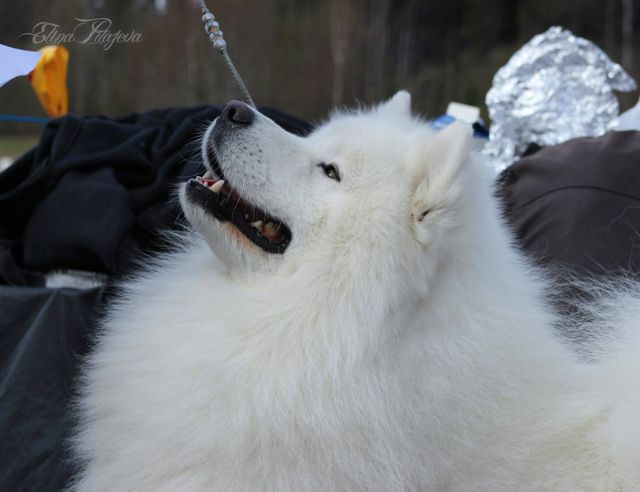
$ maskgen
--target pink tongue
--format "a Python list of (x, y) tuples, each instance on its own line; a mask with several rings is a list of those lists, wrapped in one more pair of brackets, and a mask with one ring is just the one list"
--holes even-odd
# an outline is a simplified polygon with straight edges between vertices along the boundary
[(281, 234), (279, 229), (277, 230), (270, 229), (264, 226), (260, 229), (260, 233), (270, 241), (276, 241), (281, 238)]
[(205, 185), (205, 186), (209, 187), (217, 181), (218, 180), (205, 178), (204, 177), (198, 176), (197, 178), (196, 176), (196, 181), (200, 183)]

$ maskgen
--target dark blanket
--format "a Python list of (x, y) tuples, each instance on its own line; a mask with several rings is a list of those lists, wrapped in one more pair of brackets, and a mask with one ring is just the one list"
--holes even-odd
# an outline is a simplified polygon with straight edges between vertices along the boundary
[(505, 172), (502, 179), (507, 215), (515, 230), (519, 241), (528, 253), (543, 264), (584, 276), (607, 276), (628, 273), (640, 276), (640, 131), (611, 132), (599, 138), (578, 138), (556, 146), (545, 148), (518, 161)]
[(89, 335), (93, 332), (104, 292), (101, 288), (85, 290), (71, 289), (51, 289), (36, 287), (1, 286), (0, 292), (0, 491), (52, 491), (61, 489), (70, 473), (70, 465), (66, 459), (64, 443), (70, 427), (69, 401), (80, 356), (88, 350)]
[[(0, 464), (0, 490), (23, 491), (60, 490), (72, 470), (65, 460), (64, 441), (69, 429), (69, 402), (80, 357), (84, 354), (110, 291), (100, 287), (86, 290), (43, 288), (45, 272), (61, 269), (93, 270), (114, 277), (132, 272), (137, 255), (162, 249), (160, 231), (177, 227), (182, 219), (171, 193), (177, 183), (203, 171), (197, 155), (197, 138), (204, 125), (219, 113), (218, 107), (204, 106), (194, 108), (160, 110), (118, 119), (68, 116), (51, 122), (44, 130), (40, 144), (0, 176)], [(543, 150), (518, 162), (503, 178), (502, 192), (507, 204), (507, 214), (525, 248), (540, 261), (598, 272), (629, 268), (638, 273), (640, 257), (635, 252), (640, 222), (638, 195), (640, 188), (640, 134), (626, 131), (596, 139), (581, 139)], [(304, 135), (311, 127), (306, 123), (271, 109), (262, 111), (290, 131)]]
[[(0, 282), (15, 283), (20, 281), (20, 275), (30, 285), (34, 280), (27, 271), (44, 272), (56, 269), (71, 269), (95, 271), (113, 275), (128, 272), (132, 267), (131, 260), (139, 251), (150, 251), (158, 246), (158, 231), (175, 227), (179, 217), (178, 206), (173, 194), (176, 184), (203, 172), (197, 141), (206, 124), (220, 113), (220, 107), (202, 106), (196, 108), (155, 110), (142, 114), (133, 114), (117, 119), (69, 116), (52, 121), (45, 127), (39, 145), (10, 167), (0, 178), (0, 239), (8, 247), (0, 257)], [(289, 131), (300, 134), (309, 131), (311, 125), (275, 110), (263, 108), (263, 112)]]

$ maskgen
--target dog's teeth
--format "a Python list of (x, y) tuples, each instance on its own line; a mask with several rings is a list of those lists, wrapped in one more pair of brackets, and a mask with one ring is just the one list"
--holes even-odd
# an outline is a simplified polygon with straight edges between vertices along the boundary
[(259, 221), (252, 222), (250, 225), (254, 228), (258, 230), (262, 227), (263, 223), (261, 220), (257, 220)]
[(203, 176), (203, 178), (208, 179), (213, 179), (213, 175), (212, 175), (211, 171), (206, 171), (206, 172)]
[(210, 190), (216, 193), (218, 193), (221, 189), (223, 186), (225, 182), (224, 180), (221, 180), (217, 181), (209, 187)]

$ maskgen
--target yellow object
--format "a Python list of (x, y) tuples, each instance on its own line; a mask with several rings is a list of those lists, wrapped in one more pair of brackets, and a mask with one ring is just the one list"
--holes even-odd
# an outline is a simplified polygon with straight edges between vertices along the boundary
[(66, 84), (66, 78), (69, 55), (68, 50), (62, 46), (46, 46), (41, 49), (42, 55), (33, 71), (29, 73), (29, 80), (40, 102), (48, 115), (52, 117), (58, 117), (68, 113), (68, 94)]

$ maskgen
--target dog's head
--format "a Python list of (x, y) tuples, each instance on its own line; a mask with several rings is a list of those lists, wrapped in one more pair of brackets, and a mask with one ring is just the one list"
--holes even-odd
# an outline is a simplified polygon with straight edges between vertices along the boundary
[(290, 134), (259, 112), (240, 102), (231, 102), (206, 131), (202, 144), (202, 152), (208, 171), (204, 176), (188, 181), (182, 190), (181, 199), (186, 216), (231, 270), (250, 271), (279, 269), (288, 264), (293, 267), (304, 262), (329, 261), (338, 265), (343, 258), (365, 260), (369, 258), (400, 257), (406, 248), (432, 248), (440, 233), (454, 224), (455, 204), (463, 193), (463, 182), (459, 177), (469, 150), (470, 129), (456, 124), (434, 135), (424, 122), (411, 116), (409, 93), (400, 92), (388, 101), (372, 109), (337, 113), (305, 138)]

